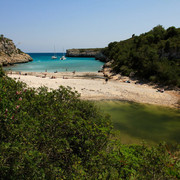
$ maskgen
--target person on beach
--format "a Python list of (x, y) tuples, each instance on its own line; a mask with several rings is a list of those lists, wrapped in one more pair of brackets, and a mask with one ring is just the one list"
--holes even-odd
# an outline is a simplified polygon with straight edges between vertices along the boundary
[(106, 78), (105, 80), (106, 84), (108, 82), (108, 78)]
[(73, 75), (74, 75), (76, 71), (73, 71)]
[(55, 76), (51, 76), (50, 80), (51, 79), (56, 79), (56, 77)]
[(63, 79), (68, 79), (68, 78), (63, 76)]
[(46, 74), (45, 73), (42, 77), (42, 78), (46, 78)]
[(157, 92), (159, 92), (164, 93), (164, 89), (157, 89), (156, 93)]

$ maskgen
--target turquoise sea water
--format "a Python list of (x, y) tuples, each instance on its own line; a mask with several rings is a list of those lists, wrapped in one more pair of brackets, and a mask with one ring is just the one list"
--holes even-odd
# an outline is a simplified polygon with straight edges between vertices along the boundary
[(60, 53), (57, 53), (57, 59), (51, 59), (51, 57), (55, 54), (53, 53), (28, 53), (33, 59), (33, 61), (32, 62), (17, 64), (13, 66), (6, 67), (3, 69), (8, 70), (17, 71), (36, 72), (45, 72), (43, 71), (47, 70), (47, 72), (52, 72), (56, 71), (61, 72), (69, 71), (84, 72), (96, 72), (101, 69), (104, 63), (103, 63), (99, 61), (95, 60), (95, 58), (91, 58), (85, 57), (87, 58), (77, 57), (66, 57), (66, 60), (60, 60), (60, 57), (64, 54)]

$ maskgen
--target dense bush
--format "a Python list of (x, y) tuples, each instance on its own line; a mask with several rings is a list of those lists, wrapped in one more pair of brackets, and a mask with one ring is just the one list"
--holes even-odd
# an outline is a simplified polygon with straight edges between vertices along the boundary
[(180, 86), (180, 59), (178, 59), (180, 55), (180, 28), (171, 27), (166, 30), (160, 25), (155, 27), (150, 31), (139, 36), (133, 35), (130, 39), (123, 41), (110, 43), (103, 51), (103, 52), (109, 59), (113, 59), (115, 61), (112, 65), (113, 71), (120, 73), (124, 75), (129, 75), (132, 71), (138, 76), (155, 82), (159, 82), (165, 85)]
[[(156, 147), (149, 148), (145, 145), (123, 145), (117, 141), (108, 144), (106, 152), (102, 152), (97, 156), (93, 157), (92, 161), (89, 167), (89, 172), (90, 170), (92, 179), (142, 179), (147, 180), (156, 179), (176, 179), (180, 178), (180, 174), (179, 170), (180, 166), (180, 162), (178, 158), (172, 155), (165, 144), (161, 144)], [(177, 146), (175, 149), (177, 150)]]
[(91, 103), (86, 101), (82, 101), (78, 98), (79, 96), (76, 92), (72, 92), (69, 88), (60, 87), (59, 89), (48, 92), (47, 88), (43, 87), (37, 90), (28, 88), (23, 84), (10, 79), (6, 76), (0, 77), (0, 143), (0, 165), (1, 163), (0, 173), (5, 179), (6, 176), (19, 179), (27, 177), (38, 177), (43, 175), (46, 177), (60, 177), (63, 175), (68, 176), (77, 170), (76, 165), (86, 163), (91, 157), (95, 155), (106, 146), (106, 145), (111, 128), (109, 118), (100, 114), (97, 108)]
[(111, 123), (108, 116), (103, 115), (93, 103), (86, 101), (79, 100), (79, 95), (68, 88), (61, 87), (57, 90), (48, 91), (46, 87), (42, 87), (37, 90), (31, 88), (27, 88), (25, 84), (12, 80), (6, 76), (0, 67), (0, 179), (128, 179), (132, 178), (139, 179), (158, 179), (179, 178), (178, 170), (179, 166), (177, 157), (168, 153), (166, 146), (162, 145), (158, 147), (149, 148), (145, 146), (126, 146), (109, 140), (109, 136), (111, 132)]

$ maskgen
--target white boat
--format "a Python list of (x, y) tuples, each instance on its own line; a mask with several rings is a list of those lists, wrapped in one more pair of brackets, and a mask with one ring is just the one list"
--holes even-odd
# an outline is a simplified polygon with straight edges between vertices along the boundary
[(55, 45), (54, 47), (54, 56), (51, 57), (51, 59), (57, 59), (56, 53), (55, 50)]
[(63, 56), (59, 59), (61, 60), (65, 60), (66, 59), (65, 56)]
[(51, 59), (57, 59), (57, 56), (52, 56)]
[(64, 55), (64, 47), (63, 49), (63, 56), (59, 59), (61, 60), (65, 60), (66, 58)]

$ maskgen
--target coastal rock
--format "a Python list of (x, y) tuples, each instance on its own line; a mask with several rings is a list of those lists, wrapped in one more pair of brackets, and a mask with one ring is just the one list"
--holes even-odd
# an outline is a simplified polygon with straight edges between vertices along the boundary
[(113, 69), (106, 67), (108, 68), (103, 68), (103, 71), (104, 77), (108, 77), (110, 80), (112, 78), (113, 74), (111, 71)]
[(0, 37), (0, 65), (5, 66), (14, 64), (19, 63), (25, 63), (33, 60), (29, 55), (23, 52), (14, 45), (13, 41), (7, 38), (5, 38), (2, 34)]
[(111, 60), (107, 58), (102, 52), (102, 48), (92, 48), (90, 49), (70, 49), (66, 50), (66, 56), (69, 57), (95, 57), (95, 59), (103, 62), (107, 62)]
[(103, 72), (104, 76), (110, 79), (116, 80), (120, 80), (122, 78), (121, 74), (118, 74), (112, 71), (112, 67), (111, 67), (114, 61), (115, 60), (110, 60), (112, 61), (106, 62), (103, 66)]
[(102, 48), (94, 48), (90, 49), (70, 49), (66, 50), (66, 56), (69, 57), (94, 57), (98, 54), (100, 53), (101, 49)]
[(100, 52), (95, 55), (95, 59), (103, 62), (106, 62), (111, 61), (101, 52)]
[(106, 68), (111, 68), (112, 63), (113, 65), (114, 60), (113, 60), (106, 62), (103, 67)]

